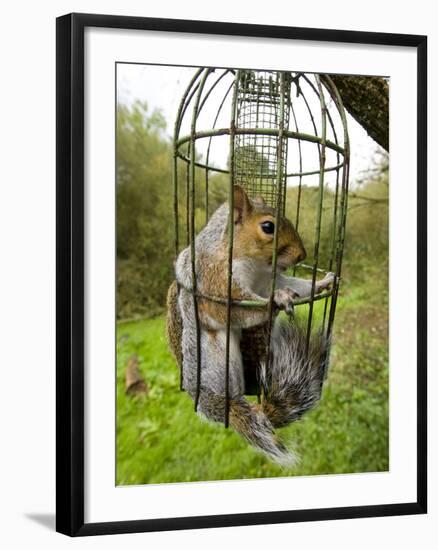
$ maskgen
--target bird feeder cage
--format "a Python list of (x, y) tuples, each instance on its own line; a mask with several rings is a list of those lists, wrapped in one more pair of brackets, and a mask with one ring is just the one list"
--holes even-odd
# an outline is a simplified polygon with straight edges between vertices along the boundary
[[(200, 68), (194, 74), (181, 100), (175, 122), (173, 179), (174, 187), (175, 250), (176, 257), (188, 245), (191, 250), (193, 285), (192, 291), (198, 342), (198, 370), (200, 366), (200, 330), (197, 306), (199, 295), (196, 284), (195, 253), (196, 232), (207, 222), (212, 211), (212, 182), (219, 173), (231, 211), (233, 207), (233, 187), (239, 184), (251, 198), (261, 197), (275, 209), (276, 229), (280, 217), (287, 215), (303, 239), (308, 255), (307, 262), (293, 268), (293, 272), (312, 281), (310, 297), (295, 299), (295, 314), (305, 318), (308, 343), (313, 330), (320, 330), (330, 338), (332, 332), (340, 281), (346, 222), (349, 166), (349, 144), (346, 117), (339, 93), (328, 75), (271, 71)], [(252, 387), (252, 393), (258, 394), (255, 364), (264, 356), (269, 361), (270, 337), (272, 323), (273, 295), (276, 287), (273, 283), (271, 296), (267, 303), (270, 321), (264, 326), (242, 331), (241, 349), (247, 389)], [(229, 369), (230, 309), (237, 304), (243, 307), (260, 307), (260, 302), (231, 300), (231, 288), (234, 221), (230, 215), (228, 238), (228, 297), (223, 299), (228, 311), (227, 340), (223, 371), (227, 393)], [(316, 294), (315, 281), (329, 272), (336, 274), (331, 289)], [(274, 245), (271, 279), (275, 282), (277, 255)], [(224, 423), (228, 425), (229, 404), (226, 408)], [(201, 295), (206, 299), (217, 299)]]

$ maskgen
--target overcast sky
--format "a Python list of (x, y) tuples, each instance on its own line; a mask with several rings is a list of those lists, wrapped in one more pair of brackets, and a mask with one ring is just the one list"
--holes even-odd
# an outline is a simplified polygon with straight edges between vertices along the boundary
[[(117, 93), (119, 102), (129, 105), (137, 100), (146, 101), (150, 110), (159, 109), (164, 116), (167, 126), (167, 135), (172, 135), (176, 114), (180, 99), (196, 69), (192, 67), (175, 67), (133, 64), (117, 64)], [(358, 177), (371, 166), (375, 154), (379, 147), (354, 120), (347, 113), (351, 150), (350, 175), (350, 184), (354, 184)], [(228, 135), (221, 138), (215, 138), (215, 145), (211, 151), (211, 159), (215, 165), (224, 167), (227, 161), (228, 153)], [(218, 85), (216, 97), (212, 94), (204, 109), (205, 118), (203, 126), (200, 119), (201, 130), (212, 126), (211, 122), (219, 104), (220, 87)], [(317, 154), (317, 147), (312, 144), (308, 144), (303, 149), (304, 170), (318, 168), (318, 159), (312, 155)], [(292, 153), (289, 144), (289, 154), (288, 171), (297, 172), (297, 155)], [(296, 113), (298, 119), (310, 118), (298, 105)], [(335, 156), (330, 157), (331, 151), (327, 158), (327, 166), (335, 164)], [(305, 183), (310, 184), (317, 184), (317, 178), (307, 177)], [(334, 172), (327, 174), (326, 180), (330, 183), (334, 176)], [(302, 126), (307, 122), (301, 122), (300, 131), (310, 130)], [(223, 88), (224, 93), (226, 84), (224, 79)], [(289, 129), (294, 129), (291, 123)], [(229, 108), (226, 116), (229, 117)], [(219, 123), (217, 127), (223, 126)]]

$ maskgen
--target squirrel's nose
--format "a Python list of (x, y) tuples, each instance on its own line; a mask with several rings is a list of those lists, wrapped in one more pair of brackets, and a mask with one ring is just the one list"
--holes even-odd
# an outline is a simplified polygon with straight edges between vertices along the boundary
[(306, 251), (304, 248), (298, 253), (296, 262), (298, 263), (304, 261), (307, 255), (306, 252)]

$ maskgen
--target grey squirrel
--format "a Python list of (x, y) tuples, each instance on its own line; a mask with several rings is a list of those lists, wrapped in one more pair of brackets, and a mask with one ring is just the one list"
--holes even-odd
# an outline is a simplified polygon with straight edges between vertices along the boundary
[[(259, 356), (259, 379), (263, 388), (264, 398), (261, 404), (249, 402), (245, 397), (245, 380), (241, 348), (242, 340), (253, 331), (267, 326), (269, 312), (267, 307), (251, 308), (235, 305), (231, 307), (229, 379), (229, 421), (232, 428), (273, 461), (282, 465), (294, 465), (296, 455), (283, 443), (274, 430), (287, 425), (297, 419), (320, 399), (329, 342), (321, 334), (313, 334), (307, 351), (306, 330), (297, 323), (283, 321), (276, 315), (281, 310), (292, 311), (293, 298), (310, 296), (312, 281), (284, 275), (286, 269), (305, 259), (306, 253), (300, 237), (288, 219), (281, 217), (278, 229), (278, 251), (276, 288), (274, 296), (275, 309), (271, 337), (271, 353), (268, 369), (266, 357)], [(223, 422), (225, 411), (225, 379), (226, 305), (201, 296), (227, 297), (229, 207), (227, 202), (219, 207), (195, 239), (196, 265), (201, 351), (200, 387), (198, 412), (212, 421)], [(234, 186), (234, 229), (231, 296), (233, 300), (258, 300), (267, 303), (271, 291), (272, 258), (275, 223), (275, 211), (260, 198), (250, 199), (242, 188)], [(169, 289), (168, 300), (167, 330), (169, 345), (183, 373), (183, 388), (195, 399), (197, 384), (196, 326), (193, 304), (191, 252), (189, 246), (179, 254), (176, 263), (176, 279)], [(334, 274), (330, 273), (315, 284), (315, 293), (320, 293), (334, 282)]]

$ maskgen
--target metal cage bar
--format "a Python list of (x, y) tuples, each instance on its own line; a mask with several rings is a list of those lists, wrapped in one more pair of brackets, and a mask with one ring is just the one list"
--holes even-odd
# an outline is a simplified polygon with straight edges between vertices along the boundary
[(196, 351), (197, 363), (196, 386), (196, 391), (194, 405), (195, 411), (197, 411), (199, 402), (201, 379), (201, 335), (197, 296), (196, 252), (195, 243), (195, 166), (196, 144), (195, 133), (196, 135), (196, 124), (200, 101), (207, 78), (211, 73), (211, 69), (206, 69), (200, 82), (196, 98), (192, 116), (191, 132), (190, 153), (191, 162), (190, 167), (190, 244), (191, 258), (192, 280), (192, 293), (196, 331)]
[(333, 94), (342, 122), (344, 134), (344, 139), (346, 155), (344, 162), (345, 163), (342, 178), (342, 188), (340, 205), (341, 215), (338, 233), (338, 237), (336, 247), (336, 278), (332, 297), (327, 330), (328, 337), (331, 336), (333, 325), (336, 306), (338, 296), (343, 252), (345, 239), (346, 221), (348, 202), (349, 168), (349, 154), (350, 146), (346, 116), (341, 97), (336, 87), (330, 77), (327, 74), (324, 79)]
[[(208, 130), (196, 132), (194, 136), (190, 135), (184, 136), (178, 139), (177, 143), (178, 151), (178, 155), (185, 160), (187, 158), (180, 152), (179, 147), (185, 143), (189, 142), (194, 138), (195, 140), (205, 138), (223, 135), (230, 135), (230, 128), (220, 128), (213, 130)], [(245, 134), (249, 135), (272, 136), (278, 136), (279, 128), (235, 128), (235, 135), (241, 135)], [(293, 139), (300, 139), (321, 145), (323, 141), (321, 137), (306, 133), (283, 130), (283, 136)], [(345, 153), (344, 149), (330, 140), (325, 140), (324, 144), (326, 148), (330, 148), (343, 154)]]
[[(295, 228), (298, 233), (299, 227), (299, 220), (301, 200), (302, 187), (303, 169), (301, 139), (298, 138), (297, 140), (299, 163), (299, 177), (297, 197), (297, 201), (295, 219)], [(294, 122), (296, 132), (299, 133), (299, 127), (292, 99), (290, 103), (290, 108)], [(295, 82), (297, 89), (297, 97), (298, 97), (300, 89), (298, 85), (298, 78)], [(294, 276), (296, 272), (296, 266), (294, 266), (293, 271)]]
[(231, 319), (232, 293), (232, 266), (234, 233), (234, 195), (235, 173), (235, 142), (236, 114), (239, 74), (237, 70), (233, 95), (231, 111), (230, 132), (230, 167), (229, 190), (228, 205), (229, 203), (228, 226), (228, 261), (227, 284), (227, 300), (226, 323), (226, 339), (225, 362), (225, 407), (224, 424), (226, 428), (229, 426), (229, 379), (230, 342)]
[[(198, 69), (195, 73), (190, 82), (188, 87), (182, 97), (179, 105), (174, 128), (173, 166), (172, 176), (173, 190), (173, 205), (175, 238), (174, 243), (175, 252), (174, 257), (174, 262), (176, 263), (179, 251), (179, 207), (178, 200), (179, 196), (178, 179), (178, 156), (177, 137), (179, 133), (182, 119), (185, 108), (187, 98), (193, 85), (197, 80), (202, 72), (203, 69)], [(183, 390), (183, 370), (181, 367), (180, 372), (180, 390)], [(179, 296), (179, 286), (177, 282), (177, 293)], [(188, 219), (186, 222), (186, 227), (188, 230)]]
[(281, 195), (282, 191), (281, 186), (283, 175), (283, 169), (285, 160), (283, 156), (283, 151), (284, 141), (283, 139), (285, 119), (285, 103), (284, 99), (285, 87), (285, 75), (282, 71), (280, 74), (280, 93), (279, 116), (279, 133), (277, 159), (277, 171), (276, 175), (277, 179), (277, 193), (275, 209), (275, 224), (273, 244), (271, 282), (271, 287), (269, 300), (268, 317), (267, 351), (266, 354), (266, 369), (268, 372), (271, 355), (271, 338), (273, 313), (274, 297), (276, 286), (278, 249), (278, 236), (282, 206), (285, 202), (285, 188), (284, 191), (284, 196)]
[(313, 261), (312, 281), (309, 307), (307, 333), (306, 348), (308, 353), (311, 334), (314, 302), (316, 279), (318, 265), (321, 230), (322, 208), (324, 193), (324, 169), (326, 156), (325, 152), (326, 146), (326, 121), (327, 123), (326, 106), (324, 96), (320, 80), (318, 75), (315, 76), (320, 94), (321, 116), (322, 131), (320, 155), (320, 165), (319, 188), (318, 206), (315, 229), (315, 239)]

